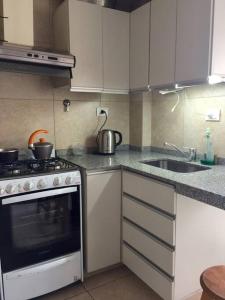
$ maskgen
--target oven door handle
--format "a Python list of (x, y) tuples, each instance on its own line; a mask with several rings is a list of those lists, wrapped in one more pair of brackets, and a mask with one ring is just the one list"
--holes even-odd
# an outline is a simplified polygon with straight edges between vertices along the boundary
[(2, 201), (2, 205), (7, 205), (22, 202), (27, 201), (31, 201), (37, 199), (54, 196), (71, 193), (76, 192), (77, 192), (77, 187), (70, 187), (66, 188), (62, 188), (53, 190), (49, 190), (41, 192), (27, 194), (23, 195), (19, 195), (12, 197), (3, 199)]
[(26, 268), (19, 270), (9, 272), (4, 275), (6, 279), (7, 280), (20, 278), (22, 277), (23, 278), (27, 277), (34, 276), (40, 273), (52, 270), (61, 266), (69, 263), (73, 261), (74, 259), (74, 255), (70, 256), (59, 258), (61, 259), (54, 260), (46, 263), (42, 263), (36, 266), (34, 266)]

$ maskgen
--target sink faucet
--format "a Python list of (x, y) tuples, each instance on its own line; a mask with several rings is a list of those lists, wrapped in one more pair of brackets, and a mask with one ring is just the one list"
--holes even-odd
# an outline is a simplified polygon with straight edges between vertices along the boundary
[(167, 146), (173, 148), (183, 156), (188, 160), (186, 161), (195, 161), (196, 159), (197, 154), (197, 150), (194, 148), (184, 147), (184, 149), (188, 150), (188, 155), (187, 157), (187, 152), (184, 151), (179, 148), (176, 145), (166, 142), (165, 141), (164, 146)]

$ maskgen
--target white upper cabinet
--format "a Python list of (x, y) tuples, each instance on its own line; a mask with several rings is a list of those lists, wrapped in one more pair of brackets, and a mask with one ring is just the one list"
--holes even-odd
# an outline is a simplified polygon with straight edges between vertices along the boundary
[(101, 6), (74, 0), (67, 0), (62, 3), (56, 11), (54, 20), (55, 30), (55, 45), (58, 50), (69, 50), (72, 54), (76, 56), (76, 66), (73, 70), (73, 77), (71, 80), (71, 91), (101, 91), (103, 86), (103, 63), (102, 56), (103, 58), (102, 47), (102, 31)]
[(104, 74), (103, 78), (104, 82), (104, 91), (107, 92), (129, 93), (129, 13), (124, 12), (111, 9), (107, 8), (103, 8), (103, 62)]
[(213, 34), (212, 55), (212, 59), (211, 74), (214, 75), (218, 75), (222, 77), (225, 77), (225, 37), (224, 33), (225, 21), (225, 1), (223, 0), (215, 0), (214, 9), (214, 27)]
[(78, 1), (71, 0), (69, 3), (69, 20), (70, 42), (70, 52), (76, 56), (76, 67), (73, 73), (73, 77), (71, 84), (72, 89), (91, 88), (101, 90), (103, 84), (102, 67), (103, 69), (102, 52), (102, 33), (101, 12), (101, 8), (100, 6)]
[(149, 56), (150, 34), (150, 3), (147, 3), (139, 8), (132, 12), (130, 16), (130, 90), (147, 89), (149, 82)]
[(212, 30), (213, 2), (212, 0), (178, 0), (177, 5), (177, 33), (176, 56), (176, 67), (175, 80), (177, 83), (196, 82), (202, 82), (208, 77), (210, 69), (210, 54)]
[(225, 23), (225, 0), (191, 0), (187, 1), (183, 0), (178, 0), (177, 31), (176, 64), (176, 72), (175, 79), (176, 83), (203, 83), (207, 82), (210, 75), (212, 82), (216, 83), (224, 80), (225, 74), (225, 38), (223, 30)]
[(125, 93), (129, 93), (129, 14), (111, 9), (107, 9), (97, 5), (81, 1), (73, 0), (65, 0), (58, 8), (54, 17), (55, 43), (56, 50), (69, 50), (76, 58), (76, 66), (73, 70), (73, 77), (71, 81), (71, 91)]
[(172, 85), (174, 83), (175, 71), (175, 60), (176, 38), (176, 0), (152, 0), (151, 2), (144, 5), (132, 12), (130, 24), (131, 28), (130, 39), (130, 84), (131, 90), (142, 90), (155, 87)]
[(6, 41), (10, 43), (25, 45), (29, 46), (33, 46), (34, 42), (34, 35), (33, 16), (34, 12), (33, 11), (33, 1), (29, 0), (21, 0), (17, 1), (13, 0), (0, 0), (0, 41)]
[(176, 37), (176, 0), (151, 0), (151, 16), (150, 20), (151, 24), (150, 28), (150, 68), (149, 83), (150, 87), (154, 87), (158, 86), (169, 85), (174, 83), (175, 68), (175, 59)]

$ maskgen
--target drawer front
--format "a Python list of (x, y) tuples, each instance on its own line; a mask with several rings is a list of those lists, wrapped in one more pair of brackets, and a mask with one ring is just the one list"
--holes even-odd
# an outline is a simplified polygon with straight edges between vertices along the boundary
[(168, 278), (158, 271), (150, 264), (139, 255), (125, 245), (123, 245), (123, 263), (141, 279), (158, 294), (165, 300), (171, 300), (173, 299), (173, 295), (174, 283)]
[(123, 216), (132, 221), (136, 224), (140, 226), (144, 229), (156, 236), (170, 245), (175, 246), (175, 221), (171, 219), (166, 217), (161, 214), (142, 204), (137, 202), (137, 201), (127, 197), (128, 196), (123, 196)]
[(123, 240), (156, 265), (161, 269), (171, 276), (174, 276), (174, 252), (167, 247), (163, 245), (159, 242), (143, 231), (125, 220), (123, 222)]
[(123, 192), (135, 197), (147, 203), (163, 210), (173, 215), (177, 214), (176, 213), (176, 209), (175, 192), (173, 187), (169, 185), (162, 183), (156, 181), (146, 177), (129, 172), (123, 171)]

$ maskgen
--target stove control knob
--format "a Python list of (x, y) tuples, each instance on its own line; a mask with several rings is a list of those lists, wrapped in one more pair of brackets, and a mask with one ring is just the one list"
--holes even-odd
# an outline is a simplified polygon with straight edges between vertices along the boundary
[(71, 176), (67, 176), (65, 182), (67, 185), (71, 185), (73, 181), (73, 178)]
[(27, 181), (26, 183), (25, 181), (24, 187), (23, 187), (25, 191), (29, 192), (30, 191), (34, 188), (34, 183), (32, 182)]
[(2, 187), (0, 187), (0, 195), (3, 195), (5, 193), (5, 189)]
[(6, 186), (6, 193), (9, 194), (13, 194), (16, 190), (16, 186), (14, 186), (10, 184)]
[(42, 189), (46, 188), (47, 185), (46, 182), (42, 179), (38, 181), (37, 185), (38, 189)]
[(53, 181), (53, 185), (56, 186), (57, 186), (61, 185), (62, 181), (63, 180), (59, 177), (55, 177)]

